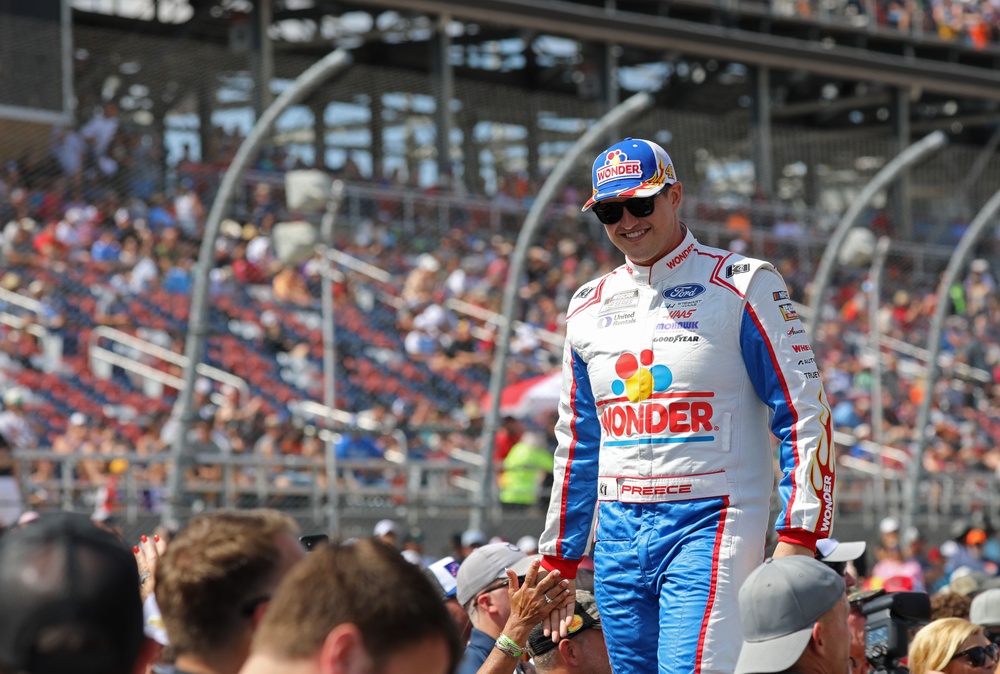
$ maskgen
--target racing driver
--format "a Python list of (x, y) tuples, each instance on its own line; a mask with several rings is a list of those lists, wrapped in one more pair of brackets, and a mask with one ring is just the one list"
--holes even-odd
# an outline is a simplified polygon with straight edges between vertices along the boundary
[[(592, 209), (626, 259), (617, 269), (580, 287), (568, 307), (553, 491), (540, 547), (545, 567), (572, 579), (587, 548), (597, 508), (593, 553), (597, 599), (612, 665), (616, 674), (733, 672), (742, 640), (736, 596), (742, 582), (763, 559), (774, 471), (770, 431), (778, 440), (780, 512), (776, 522), (778, 539), (773, 556), (814, 555), (817, 540), (830, 536), (833, 524), (834, 458), (830, 413), (813, 353), (781, 276), (770, 263), (700, 244), (677, 216), (683, 193), (669, 155), (655, 142), (628, 138), (598, 155), (592, 170), (593, 194), (582, 210)], [(566, 633), (568, 611), (555, 611), (546, 626), (555, 641)]]

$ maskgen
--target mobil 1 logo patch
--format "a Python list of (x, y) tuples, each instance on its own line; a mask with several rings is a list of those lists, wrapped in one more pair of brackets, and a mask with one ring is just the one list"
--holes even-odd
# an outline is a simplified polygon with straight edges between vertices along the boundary
[(639, 299), (639, 293), (638, 289), (627, 291), (623, 291), (613, 294), (603, 302), (598, 312), (598, 316), (605, 316), (632, 309), (634, 310), (638, 305)]

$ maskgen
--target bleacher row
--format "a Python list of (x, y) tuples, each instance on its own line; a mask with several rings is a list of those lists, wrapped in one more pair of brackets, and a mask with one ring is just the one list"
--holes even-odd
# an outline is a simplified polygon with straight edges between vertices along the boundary
[[(44, 427), (43, 444), (49, 444), (66, 429), (68, 417), (78, 411), (94, 419), (107, 418), (123, 437), (134, 442), (141, 433), (135, 417), (170, 414), (177, 390), (166, 388), (162, 397), (153, 399), (145, 394), (140, 381), (115, 367), (112, 379), (99, 379), (91, 370), (87, 353), (96, 321), (97, 292), (105, 292), (111, 278), (93, 265), (80, 264), (61, 271), (38, 267), (9, 269), (26, 279), (43, 280), (61, 301), (65, 320), (65, 350), (60, 369), (50, 373), (28, 366), (16, 375), (15, 382), (36, 394), (38, 401), (31, 412)], [(265, 298), (245, 287), (235, 287), (235, 293), (216, 296), (211, 301), (206, 363), (248, 381), (251, 395), (263, 399), (262, 414), (287, 415), (291, 400), (322, 400), (321, 366), (323, 347), (318, 309), (308, 310)], [(481, 372), (432, 371), (427, 364), (402, 358), (378, 358), (378, 351), (404, 354), (403, 336), (396, 327), (395, 308), (377, 300), (368, 312), (357, 306), (342, 292), (335, 301), (337, 397), (357, 412), (377, 404), (389, 408), (395, 404), (412, 405), (418, 397), (432, 397), (443, 410), (460, 409), (467, 399), (480, 400), (487, 390)], [(134, 328), (126, 331), (158, 331), (170, 336), (179, 351), (186, 333), (191, 298), (159, 289), (147, 294), (122, 298)], [(285, 355), (262, 347), (260, 341), (238, 326), (257, 323), (267, 311), (277, 320), (286, 339), (309, 346), (306, 367), (313, 376), (298, 376)], [(124, 410), (124, 414), (107, 413)]]

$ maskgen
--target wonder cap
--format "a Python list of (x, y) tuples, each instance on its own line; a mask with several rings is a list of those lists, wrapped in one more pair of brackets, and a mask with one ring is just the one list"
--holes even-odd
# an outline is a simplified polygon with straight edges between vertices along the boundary
[(583, 207), (582, 211), (588, 211), (596, 202), (615, 197), (641, 198), (651, 196), (657, 193), (665, 186), (677, 182), (672, 160), (662, 147), (651, 141), (640, 139), (627, 138), (599, 154), (593, 165), (592, 174), (593, 194)]

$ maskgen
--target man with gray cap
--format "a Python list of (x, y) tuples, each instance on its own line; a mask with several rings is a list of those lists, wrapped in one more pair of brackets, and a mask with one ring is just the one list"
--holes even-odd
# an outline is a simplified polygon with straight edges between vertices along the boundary
[[(518, 547), (508, 543), (495, 543), (476, 548), (460, 565), (456, 578), (457, 587), (456, 598), (468, 613), (473, 627), (465, 653), (456, 674), (475, 674), (485, 662), (494, 648), (507, 652), (523, 651), (524, 643), (516, 643), (512, 646), (502, 637), (504, 628), (511, 614), (509, 589), (510, 583), (507, 573), (508, 568), (521, 580), (526, 576), (539, 555), (526, 556)], [(547, 582), (539, 580), (539, 588), (550, 592), (546, 600), (556, 600), (556, 595), (564, 590), (553, 587), (553, 581), (558, 582), (557, 573)]]
[(848, 671), (850, 639), (847, 623), (849, 607), (843, 578), (823, 563), (803, 555), (767, 560), (750, 574), (739, 592), (739, 607), (744, 639), (734, 674), (765, 674), (777, 672), (793, 672), (797, 674), (843, 674)]
[(841, 575), (844, 579), (848, 591), (857, 584), (857, 578), (848, 565), (862, 557), (866, 548), (866, 543), (862, 541), (849, 541), (841, 542), (834, 538), (817, 540), (816, 551), (816, 558)]

